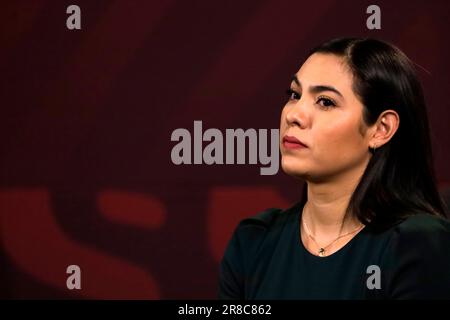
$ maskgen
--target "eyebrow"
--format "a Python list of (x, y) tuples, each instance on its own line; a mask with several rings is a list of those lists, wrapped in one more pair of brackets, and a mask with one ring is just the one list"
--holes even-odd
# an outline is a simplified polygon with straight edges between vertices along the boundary
[[(326, 91), (330, 91), (335, 93), (341, 97), (343, 99), (344, 99), (343, 95), (335, 88), (331, 86), (325, 85), (315, 85), (309, 87), (309, 91), (312, 93), (318, 93)], [(292, 82), (295, 82), (298, 86), (303, 87), (295, 74), (292, 78)]]

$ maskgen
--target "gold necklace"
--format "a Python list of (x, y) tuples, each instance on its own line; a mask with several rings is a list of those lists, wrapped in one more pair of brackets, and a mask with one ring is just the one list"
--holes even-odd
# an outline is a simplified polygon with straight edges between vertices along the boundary
[(359, 227), (354, 230), (349, 232), (342, 235), (341, 235), (343, 224), (341, 225), (341, 229), (339, 233), (339, 236), (330, 243), (328, 245), (324, 246), (319, 245), (315, 238), (310, 231), (303, 218), (303, 213), (301, 219), (307, 234), (315, 243), (319, 248), (318, 255), (322, 257), (325, 256), (326, 249), (338, 240), (346, 236), (356, 232), (364, 227), (364, 225), (359, 226)]

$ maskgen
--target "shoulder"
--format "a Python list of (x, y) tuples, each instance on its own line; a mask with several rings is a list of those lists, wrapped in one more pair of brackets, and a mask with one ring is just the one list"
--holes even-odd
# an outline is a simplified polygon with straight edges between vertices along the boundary
[(397, 227), (400, 230), (411, 233), (428, 233), (438, 231), (449, 231), (450, 225), (450, 220), (442, 217), (424, 213), (410, 216), (403, 220)]
[(278, 208), (268, 208), (244, 219), (239, 222), (234, 231), (230, 240), (229, 245), (237, 246), (249, 253), (252, 251), (257, 251), (261, 243), (266, 239), (269, 234), (274, 235), (281, 231), (284, 225), (295, 216), (296, 208), (299, 208), (299, 203), (297, 203), (291, 207), (286, 209)]
[(450, 273), (447, 271), (450, 270), (450, 221), (444, 218), (427, 214), (417, 214), (407, 218), (392, 228), (387, 251), (385, 255), (385, 267), (390, 280), (389, 286), (390, 298), (431, 298), (450, 297)]
[(276, 224), (280, 215), (284, 210), (280, 208), (268, 208), (244, 219), (239, 222), (237, 228), (245, 228), (269, 229), (275, 224)]
[(248, 234), (255, 233), (259, 234), (272, 231), (276, 229), (280, 226), (285, 224), (287, 220), (294, 217), (296, 212), (300, 205), (301, 204), (297, 203), (292, 206), (286, 209), (278, 208), (268, 208), (253, 215), (243, 219), (240, 221), (236, 228), (235, 233), (243, 233)]
[(450, 239), (450, 221), (447, 219), (429, 214), (416, 214), (408, 217), (394, 227), (393, 232), (394, 230), (393, 238), (394, 238), (417, 242), (425, 244), (431, 241), (437, 246), (441, 243), (437, 240), (443, 241), (444, 243)]
[(448, 248), (450, 245), (450, 221), (442, 217), (435, 216), (430, 214), (417, 214), (408, 217), (394, 227), (393, 227), (390, 239), (390, 247), (399, 251), (397, 254), (406, 253), (413, 251), (421, 254), (423, 258), (429, 257), (431, 259), (439, 257), (442, 250), (449, 258)]
[(281, 231), (280, 226), (284, 225), (287, 220), (290, 216), (294, 216), (295, 209), (299, 203), (290, 208), (285, 210), (280, 208), (269, 208), (240, 221), (233, 233), (225, 250), (220, 266), (219, 289), (219, 298), (226, 299), (232, 298), (241, 299), (245, 298), (245, 284), (250, 273), (251, 267), (254, 263), (259, 252), (265, 248), (264, 243), (271, 243), (274, 241), (265, 241), (269, 234), (272, 235), (276, 234), (275, 230)]

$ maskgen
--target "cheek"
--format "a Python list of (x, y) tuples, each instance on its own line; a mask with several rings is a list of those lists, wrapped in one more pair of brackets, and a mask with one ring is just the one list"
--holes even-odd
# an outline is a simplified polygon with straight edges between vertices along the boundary
[(286, 124), (285, 115), (287, 111), (286, 112), (286, 108), (283, 108), (282, 113), (281, 111), (280, 122), (279, 128), (280, 140), (281, 140), (282, 135), (283, 135), (286, 128)]
[(344, 159), (352, 156), (355, 152), (359, 152), (362, 146), (363, 138), (360, 134), (358, 129), (359, 127), (359, 123), (355, 118), (345, 117), (347, 118), (335, 119), (320, 123), (322, 125), (316, 128), (314, 139), (317, 153), (315, 154), (321, 158), (329, 159), (333, 161), (337, 159)]
[(285, 108), (284, 106), (281, 111), (280, 118), (280, 129), (281, 127), (284, 123), (285, 122), (285, 118), (287, 110), (286, 106)]

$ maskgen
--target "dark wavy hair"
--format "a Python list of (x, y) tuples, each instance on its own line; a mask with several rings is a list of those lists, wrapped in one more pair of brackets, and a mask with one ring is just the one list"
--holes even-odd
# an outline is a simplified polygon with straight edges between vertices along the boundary
[[(422, 89), (414, 65), (402, 51), (393, 45), (379, 40), (368, 38), (338, 38), (319, 45), (310, 51), (307, 57), (315, 53), (332, 54), (343, 58), (353, 75), (353, 84), (352, 89), (363, 105), (363, 121), (368, 125), (373, 125), (384, 110), (395, 110), (400, 118), (399, 128), (389, 141), (374, 151), (362, 177), (350, 199), (346, 214), (353, 213), (363, 224), (377, 228), (383, 228), (398, 222), (411, 215), (425, 213), (445, 217), (445, 205), (437, 189), (432, 154), (427, 111)], [(305, 183), (303, 190), (301, 205), (307, 202), (307, 187)]]

